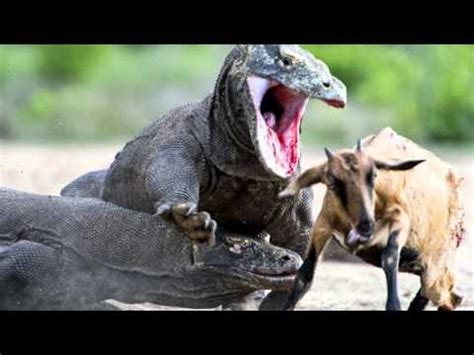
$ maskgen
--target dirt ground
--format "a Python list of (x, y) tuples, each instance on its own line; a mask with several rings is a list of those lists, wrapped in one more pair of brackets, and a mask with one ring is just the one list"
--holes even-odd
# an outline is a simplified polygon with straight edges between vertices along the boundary
[[(92, 145), (38, 146), (0, 142), (0, 186), (44, 194), (57, 194), (62, 186), (83, 173), (92, 170), (106, 168), (122, 145)], [(386, 296), (384, 276), (382, 270), (362, 263), (341, 262), (330, 259), (322, 262), (318, 267), (315, 280), (312, 288), (296, 308), (302, 310), (383, 310)], [(467, 231), (466, 239), (458, 251), (458, 274), (457, 289), (465, 296), (461, 309), (474, 310), (474, 244), (472, 237), (474, 218), (473, 198), (474, 190), (474, 156), (466, 154), (450, 161), (465, 177), (463, 189)], [(406, 308), (419, 287), (418, 277), (401, 273), (400, 280), (400, 294), (403, 308)], [(321, 154), (306, 150), (303, 160), (303, 168), (313, 165), (321, 160)], [(122, 308), (131, 310), (154, 309), (177, 309), (149, 304), (135, 305), (126, 305), (114, 302)], [(315, 195), (315, 210), (319, 210), (325, 187), (314, 187)]]

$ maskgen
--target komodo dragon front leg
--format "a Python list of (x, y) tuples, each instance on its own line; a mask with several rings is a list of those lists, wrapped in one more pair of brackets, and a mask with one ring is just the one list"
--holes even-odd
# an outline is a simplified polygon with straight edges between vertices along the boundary
[[(210, 244), (215, 244), (215, 233), (217, 225), (208, 212), (198, 210), (200, 184), (199, 177), (193, 164), (189, 162), (175, 163), (184, 168), (179, 170), (179, 177), (173, 169), (165, 170), (161, 168), (162, 161), (158, 161), (158, 163), (151, 166), (147, 173), (146, 186), (153, 200), (156, 214), (165, 219), (172, 220), (192, 240), (198, 242), (206, 242)], [(160, 173), (158, 174), (152, 173), (155, 171)]]
[(181, 203), (166, 203), (157, 205), (157, 210), (156, 214), (162, 216), (165, 220), (167, 219), (171, 220), (182, 229), (185, 234), (191, 239), (198, 242), (207, 242), (214, 245), (215, 240), (214, 236), (217, 226), (215, 221), (211, 219), (209, 213), (205, 212), (198, 212), (196, 203), (192, 202), (183, 202)]
[[(148, 168), (145, 182), (148, 194), (155, 203), (150, 208), (150, 212), (154, 213), (164, 219), (173, 222), (180, 227), (191, 240), (213, 244), (216, 227), (216, 223), (206, 211), (197, 211), (199, 200), (200, 180), (204, 180), (205, 176), (199, 179), (193, 162), (187, 157), (178, 157), (172, 152), (167, 153), (163, 152), (162, 157)], [(81, 176), (64, 187), (61, 191), (61, 196), (99, 198), (116, 204), (123, 205), (124, 200), (128, 201), (133, 198), (128, 194), (122, 194), (112, 193), (110, 188), (107, 189), (106, 181), (116, 187), (125, 183), (114, 177), (107, 176), (108, 170), (100, 170), (91, 172)], [(182, 168), (177, 171), (169, 168), (170, 166)]]
[[(168, 221), (175, 223), (184, 233), (187, 237), (196, 242), (205, 242), (212, 245), (215, 241), (215, 233), (217, 225), (208, 212), (198, 210), (200, 193), (202, 186), (207, 183), (207, 169), (199, 155), (198, 151), (191, 153), (195, 148), (179, 152), (163, 149), (160, 153), (145, 170), (143, 176), (144, 187), (147, 195), (146, 199), (151, 204), (145, 210)], [(123, 206), (133, 207), (134, 203), (129, 201), (138, 200), (138, 210), (143, 210), (143, 205), (140, 194), (136, 193), (131, 196), (131, 192), (120, 186), (128, 183), (122, 177), (121, 173), (106, 177), (103, 195), (103, 200)]]

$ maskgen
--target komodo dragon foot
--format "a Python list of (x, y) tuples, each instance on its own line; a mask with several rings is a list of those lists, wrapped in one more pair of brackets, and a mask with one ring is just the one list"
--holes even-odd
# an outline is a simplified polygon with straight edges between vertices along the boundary
[(156, 214), (167, 220), (172, 221), (181, 228), (184, 233), (193, 241), (201, 243), (207, 243), (214, 246), (215, 240), (215, 232), (218, 224), (211, 218), (209, 213), (202, 211), (197, 213), (197, 207), (195, 203), (187, 202), (189, 203), (164, 204), (159, 207)]

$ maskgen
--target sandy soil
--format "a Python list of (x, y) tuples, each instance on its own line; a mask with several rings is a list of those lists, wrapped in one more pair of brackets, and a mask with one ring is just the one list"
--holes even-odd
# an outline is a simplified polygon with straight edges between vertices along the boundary
[[(57, 194), (62, 186), (83, 173), (92, 170), (106, 168), (122, 145), (97, 145), (37, 146), (0, 142), (0, 186), (14, 188), (44, 194)], [(382, 270), (362, 263), (342, 262), (326, 257), (319, 267), (312, 289), (299, 304), (298, 309), (305, 310), (341, 310), (345, 309), (362, 310), (383, 310), (385, 301), (385, 280)], [(458, 289), (465, 297), (461, 309), (474, 309), (474, 243), (472, 239), (474, 216), (473, 200), (474, 188), (474, 157), (466, 154), (451, 161), (465, 177), (463, 192), (465, 202), (467, 233), (466, 240), (459, 250), (458, 257)], [(419, 287), (418, 277), (401, 273), (400, 280), (400, 292), (402, 307), (406, 308)], [(126, 305), (114, 302), (122, 308), (131, 310), (154, 309), (176, 309), (151, 304), (133, 305)], [(321, 156), (313, 151), (306, 151), (302, 166), (307, 167), (321, 161)], [(315, 187), (315, 209), (319, 210), (321, 200), (325, 187)]]

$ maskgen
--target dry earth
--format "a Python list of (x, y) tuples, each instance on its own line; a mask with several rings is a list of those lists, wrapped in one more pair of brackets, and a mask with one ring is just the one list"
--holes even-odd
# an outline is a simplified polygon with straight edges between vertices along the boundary
[[(0, 142), (0, 186), (44, 194), (58, 194), (61, 187), (74, 178), (90, 170), (106, 168), (122, 145), (89, 145), (39, 146), (4, 142)], [(385, 301), (385, 282), (383, 272), (379, 269), (362, 263), (342, 262), (327, 257), (319, 266), (312, 289), (299, 304), (298, 309), (305, 310), (383, 310)], [(474, 310), (474, 244), (472, 237), (474, 214), (473, 202), (474, 184), (474, 162), (473, 155), (465, 155), (449, 161), (465, 176), (463, 192), (465, 202), (467, 233), (466, 240), (459, 250), (458, 257), (458, 289), (466, 297), (461, 308)], [(400, 274), (400, 292), (402, 307), (406, 308), (419, 287), (418, 278), (412, 275)], [(304, 168), (321, 161), (320, 152), (306, 151), (303, 161)], [(114, 302), (122, 308), (134, 310), (150, 309), (177, 309), (149, 304), (135, 305), (126, 305)], [(325, 187), (314, 187), (316, 196), (315, 207), (318, 211)]]

